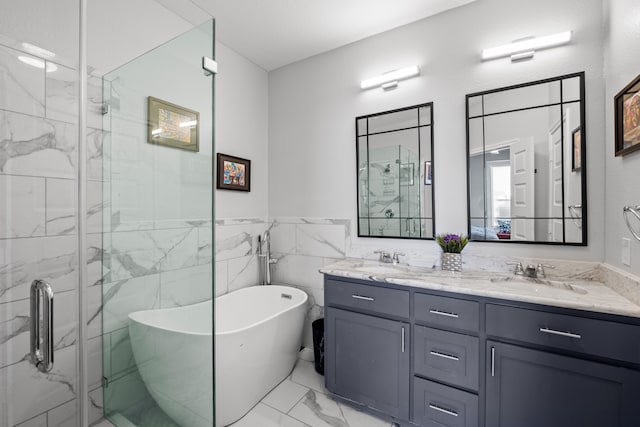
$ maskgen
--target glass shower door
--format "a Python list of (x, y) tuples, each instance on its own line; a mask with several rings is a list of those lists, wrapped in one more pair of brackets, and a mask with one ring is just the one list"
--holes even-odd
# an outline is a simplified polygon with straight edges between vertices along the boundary
[[(203, 57), (214, 58), (214, 22), (210, 19), (105, 74), (102, 79), (104, 150), (102, 193), (103, 217), (102, 241), (105, 265), (102, 283), (102, 336), (104, 413), (114, 425), (203, 427), (213, 425), (212, 291), (213, 287), (212, 241), (213, 199), (213, 77), (203, 69)], [(208, 313), (196, 329), (186, 321), (192, 316), (169, 310), (209, 302)], [(153, 310), (153, 318), (163, 318), (170, 323), (134, 323), (130, 314)]]
[[(74, 426), (78, 421), (79, 360), (78, 305), (79, 278), (78, 251), (78, 66), (79, 15), (78, 2), (53, 2), (41, 0), (27, 0), (18, 2), (2, 2), (0, 17), (0, 426)], [(53, 313), (44, 313), (49, 304), (41, 293), (35, 294), (40, 301), (40, 327), (31, 319), (31, 286), (37, 280), (49, 283), (53, 297)], [(41, 361), (37, 368), (30, 352), (32, 336)], [(32, 325), (41, 338), (36, 340), (31, 330)]]

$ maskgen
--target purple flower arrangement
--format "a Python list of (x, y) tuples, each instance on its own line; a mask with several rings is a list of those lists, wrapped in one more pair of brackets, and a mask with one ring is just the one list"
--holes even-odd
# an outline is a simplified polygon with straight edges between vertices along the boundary
[(445, 253), (461, 253), (464, 248), (468, 242), (468, 237), (461, 235), (448, 233), (444, 234), (436, 235), (436, 240), (439, 245)]

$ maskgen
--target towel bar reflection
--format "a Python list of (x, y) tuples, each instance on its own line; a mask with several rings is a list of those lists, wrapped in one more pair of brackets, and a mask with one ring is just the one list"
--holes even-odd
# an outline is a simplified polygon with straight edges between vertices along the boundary
[(33, 280), (30, 291), (30, 314), (31, 320), (30, 335), (30, 347), (31, 361), (42, 373), (50, 372), (53, 367), (54, 359), (53, 312), (53, 292), (50, 284), (42, 280)]
[(574, 205), (569, 205), (568, 208), (570, 216), (573, 222), (576, 226), (578, 229), (582, 228), (581, 220), (582, 218), (582, 205), (578, 204)]
[(632, 226), (629, 219), (629, 214), (633, 215), (637, 220), (640, 227), (640, 205), (634, 207), (628, 206), (623, 206), (623, 215), (627, 226), (630, 232), (636, 239), (640, 241), (640, 231), (636, 231)]

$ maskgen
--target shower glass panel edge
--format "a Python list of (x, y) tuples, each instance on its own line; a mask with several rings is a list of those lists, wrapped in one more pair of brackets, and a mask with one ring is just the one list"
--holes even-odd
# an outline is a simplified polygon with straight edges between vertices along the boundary
[[(136, 325), (131, 333), (129, 314), (140, 311), (179, 307), (211, 300), (213, 296), (213, 147), (213, 79), (202, 70), (202, 56), (214, 56), (214, 20), (209, 17), (206, 22), (196, 25), (105, 74), (102, 79), (102, 148), (104, 157), (102, 167), (102, 250), (104, 266), (102, 276), (102, 386), (104, 414), (114, 425), (213, 426), (213, 345), (208, 346), (210, 353), (198, 360), (199, 375), (207, 380), (205, 393), (200, 388), (199, 397), (189, 395), (194, 383), (184, 384), (184, 373), (191, 366), (181, 350), (183, 342), (173, 336), (153, 342), (153, 333), (139, 334)], [(155, 115), (167, 126), (176, 125), (161, 132), (161, 143), (148, 136), (149, 115)], [(194, 138), (197, 133), (198, 151), (192, 151)], [(182, 400), (166, 395), (176, 391)], [(187, 145), (187, 149), (175, 148), (179, 144)], [(199, 113), (197, 119), (191, 118), (191, 113)], [(200, 400), (196, 409), (190, 403)], [(213, 332), (213, 311), (210, 324)]]

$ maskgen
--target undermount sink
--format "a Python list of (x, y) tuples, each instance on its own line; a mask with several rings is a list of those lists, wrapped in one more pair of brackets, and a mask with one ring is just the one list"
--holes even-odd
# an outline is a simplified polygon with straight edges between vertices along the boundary
[(550, 287), (555, 289), (568, 291), (583, 295), (589, 293), (582, 287), (565, 282), (540, 278), (530, 278), (518, 276), (510, 276), (508, 277), (493, 278), (489, 280), (494, 283), (506, 283), (508, 282), (516, 284), (520, 284), (523, 286), (535, 286), (540, 285)]

